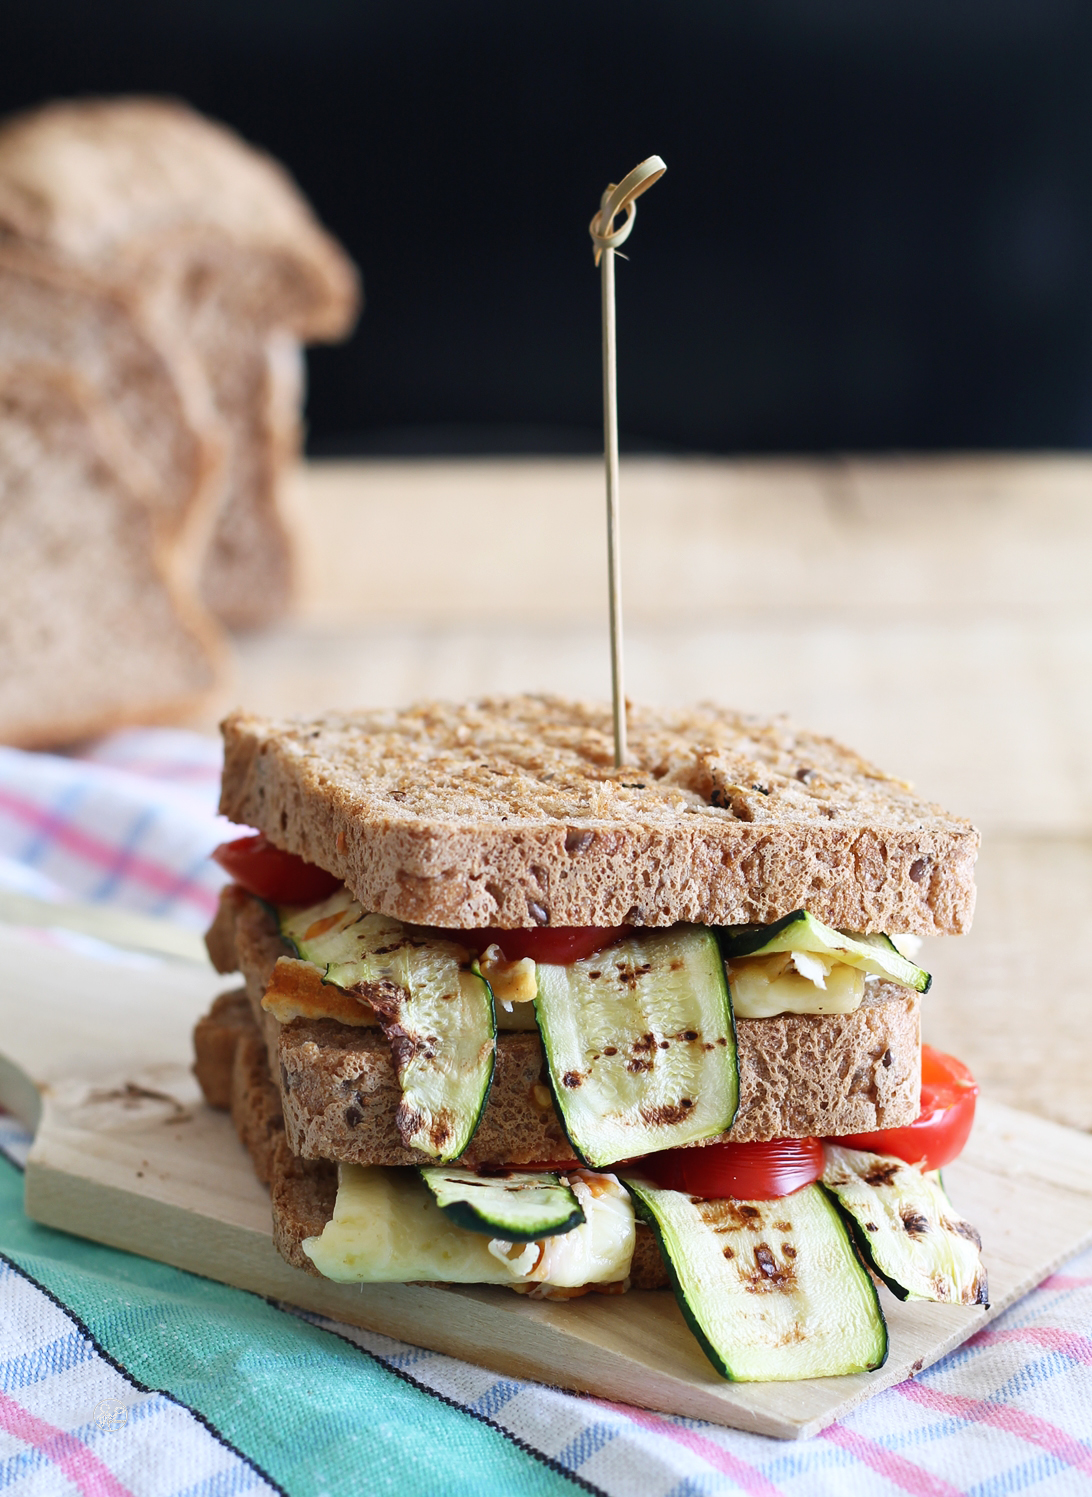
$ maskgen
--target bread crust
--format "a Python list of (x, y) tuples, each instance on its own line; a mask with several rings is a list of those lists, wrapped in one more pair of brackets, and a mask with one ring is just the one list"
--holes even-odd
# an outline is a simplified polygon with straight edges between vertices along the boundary
[(232, 1075), (238, 1042), (242, 1035), (254, 1033), (253, 1018), (245, 989), (236, 989), (218, 996), (208, 1013), (200, 1019), (195, 1027), (193, 1037), (195, 1059), (193, 1070), (208, 1105), (219, 1110), (228, 1110), (231, 1105), (233, 1084)]
[(366, 908), (411, 921), (457, 928), (502, 927), (768, 923), (800, 907), (840, 929), (931, 934), (966, 931), (973, 913), (978, 832), (836, 743), (795, 729), (782, 720), (760, 720), (713, 708), (665, 712), (629, 707), (630, 764), (613, 769), (609, 707), (544, 696), (526, 696), (290, 721), (270, 721), (236, 712), (223, 723), (226, 757), (220, 810), (234, 821), (258, 827), (277, 844), (339, 875)]
[[(825, 1016), (791, 1015), (736, 1022), (741, 1104), (727, 1139), (744, 1143), (781, 1137), (832, 1136), (906, 1125), (918, 1115), (920, 1096), (920, 1000), (917, 993), (883, 982), (869, 985), (865, 1001), (854, 1014)], [(236, 964), (244, 977), (254, 1017), (266, 1039), (270, 1069), (279, 1084), (289, 1145), (300, 1157), (389, 1166), (429, 1163), (428, 1156), (404, 1148), (394, 1120), (401, 1093), (389, 1045), (379, 1030), (354, 1028), (328, 1020), (298, 1019), (283, 1027), (260, 1005), (275, 963), (285, 950), (271, 915), (255, 898), (227, 889), (213, 931), (223, 960), (229, 923), (233, 926)], [(539, 1036), (535, 1033), (500, 1033), (490, 1098), (463, 1162), (469, 1166), (575, 1161), (550, 1097), (547, 1070)]]

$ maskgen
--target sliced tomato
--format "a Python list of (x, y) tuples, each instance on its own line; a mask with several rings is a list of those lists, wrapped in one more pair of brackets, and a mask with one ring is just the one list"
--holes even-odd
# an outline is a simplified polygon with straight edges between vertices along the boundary
[(925, 1170), (938, 1170), (962, 1153), (973, 1126), (978, 1086), (968, 1068), (960, 1060), (926, 1045), (922, 1045), (921, 1110), (916, 1121), (904, 1127), (834, 1138), (829, 1141), (846, 1147), (893, 1155)]
[(249, 892), (271, 903), (308, 905), (319, 902), (337, 889), (343, 881), (325, 870), (275, 846), (261, 833), (240, 838), (217, 847), (210, 856), (240, 885)]
[(436, 936), (456, 941), (477, 953), (494, 944), (498, 945), (508, 961), (517, 961), (529, 957), (537, 963), (562, 965), (578, 961), (612, 944), (627, 934), (629, 927), (540, 927), (525, 929), (482, 928), (471, 930), (452, 930), (429, 927)]
[(785, 1196), (817, 1180), (823, 1174), (823, 1146), (816, 1137), (749, 1143), (722, 1142), (698, 1148), (679, 1149), (643, 1157), (637, 1166), (661, 1187), (708, 1199), (766, 1200)]

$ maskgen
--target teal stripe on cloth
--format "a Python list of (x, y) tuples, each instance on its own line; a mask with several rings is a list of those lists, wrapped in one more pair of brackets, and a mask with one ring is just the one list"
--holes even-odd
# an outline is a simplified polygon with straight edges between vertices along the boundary
[(38, 1225), (24, 1216), (21, 1173), (0, 1157), (0, 1250), (84, 1322), (101, 1347), (138, 1381), (169, 1393), (202, 1416), (293, 1497), (373, 1497), (551, 1497), (583, 1487), (488, 1423), (401, 1378), (347, 1342), (248, 1293)]

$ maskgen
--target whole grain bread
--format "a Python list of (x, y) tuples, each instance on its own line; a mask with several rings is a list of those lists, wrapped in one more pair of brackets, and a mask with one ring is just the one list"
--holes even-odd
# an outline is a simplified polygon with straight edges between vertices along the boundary
[(200, 1019), (194, 1029), (194, 1074), (209, 1105), (219, 1110), (230, 1110), (233, 1091), (233, 1069), (237, 1047), (242, 1035), (256, 1033), (253, 1017), (245, 988), (239, 988), (218, 996), (207, 1014)]
[[(235, 1038), (229, 1097), (232, 1120), (239, 1138), (250, 1155), (257, 1176), (262, 1183), (270, 1185), (277, 1170), (276, 1156), (279, 1149), (292, 1153), (287, 1144), (279, 1091), (271, 1080), (264, 1040), (248, 1010), (246, 1024), (240, 1027)], [(305, 1172), (320, 1175), (328, 1173), (320, 1170)], [(284, 1174), (286, 1166), (282, 1163), (278, 1172)]]
[[(916, 993), (884, 982), (869, 984), (864, 1002), (853, 1015), (791, 1015), (736, 1022), (740, 1085), (740, 1108), (727, 1138), (743, 1142), (781, 1137), (830, 1136), (903, 1126), (918, 1115), (920, 1095), (920, 1001)], [(271, 915), (256, 899), (225, 890), (213, 944), (219, 969), (242, 971), (255, 1018), (265, 1037), (271, 1071), (278, 1079), (287, 1133), (292, 1150), (303, 1157), (392, 1166), (427, 1162), (426, 1157), (404, 1147), (394, 1123), (400, 1092), (389, 1045), (380, 1030), (355, 1028), (332, 1021), (299, 1019), (283, 1026), (261, 1008), (261, 999), (283, 946)], [(463, 1162), (470, 1166), (575, 1160), (554, 1109), (539, 1035), (530, 1033), (500, 1033), (490, 1099)]]
[[(270, 1186), (274, 1244), (288, 1263), (312, 1273), (317, 1272), (302, 1245), (305, 1239), (319, 1235), (333, 1214), (337, 1187), (337, 1167), (326, 1161), (301, 1160), (292, 1153), (285, 1135), (279, 1094), (270, 1077), (264, 1043), (248, 1011), (242, 1025), (226, 1027), (227, 1012), (219, 999), (201, 1024), (220, 1027), (234, 1049), (230, 1105), (233, 1122), (260, 1181)], [(639, 1223), (630, 1280), (632, 1288), (643, 1289), (667, 1288), (668, 1273), (653, 1232)]]
[(171, 99), (125, 98), (54, 103), (12, 119), (0, 130), (0, 235), (132, 299), (137, 321), (203, 382), (211, 417), (205, 432), (222, 448), (215, 523), (204, 559), (203, 596), (214, 612), (233, 627), (266, 622), (284, 609), (291, 586), (292, 554), (280, 501), (285, 465), (298, 454), (301, 391), (299, 342), (343, 337), (355, 319), (360, 289), (354, 266), (320, 225), (284, 168), (231, 132)]
[(170, 721), (187, 715), (204, 704), (218, 682), (221, 655), (217, 632), (178, 576), (176, 549), (162, 538), (166, 522), (151, 499), (133, 487), (140, 475), (129, 470), (114, 423), (86, 387), (58, 369), (16, 365), (0, 368), (0, 741), (32, 748), (75, 740), (127, 722)]
[(102, 284), (93, 276), (0, 234), (0, 374), (10, 375), (30, 367), (75, 382), (90, 393), (115, 428), (115, 460), (126, 482), (139, 488), (153, 508), (163, 537), (188, 569), (186, 581), (194, 580), (213, 523), (223, 457), (222, 434), (201, 372), (178, 351), (177, 344), (146, 323), (131, 287)]
[(832, 740), (801, 732), (782, 720), (763, 720), (720, 709), (676, 710), (628, 709), (630, 763), (614, 770), (610, 708), (545, 696), (522, 696), (282, 721), (235, 713), (224, 722), (225, 758), (221, 811), (233, 820), (259, 828), (275, 843), (341, 876), (365, 908), (411, 921), (450, 927), (582, 926), (767, 923), (801, 906), (837, 928), (866, 932), (959, 933), (970, 926), (978, 832)]

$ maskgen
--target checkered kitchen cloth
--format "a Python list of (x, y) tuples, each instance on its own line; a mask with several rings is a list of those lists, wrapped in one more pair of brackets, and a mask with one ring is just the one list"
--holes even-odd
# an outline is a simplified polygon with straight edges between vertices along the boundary
[[(305, 1316), (251, 1295), (37, 1226), (22, 1211), (20, 1168), (30, 1141), (13, 1119), (0, 1122), (0, 1493), (225, 1497), (237, 1493), (508, 1497), (569, 1491), (673, 1497), (726, 1493), (782, 1494), (911, 1493), (917, 1497), (1092, 1492), (1092, 1253), (1076, 1259), (966, 1345), (910, 1382), (881, 1394), (810, 1442), (790, 1444), (576, 1396), (507, 1378), (367, 1332)], [(77, 759), (0, 750), (0, 886), (43, 897), (106, 902), (197, 926), (208, 920), (220, 879), (205, 857), (224, 830), (213, 813), (219, 759), (215, 744), (185, 733), (141, 730), (117, 735)]]

